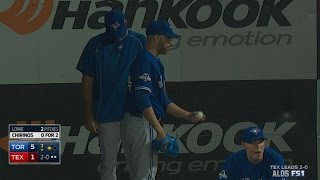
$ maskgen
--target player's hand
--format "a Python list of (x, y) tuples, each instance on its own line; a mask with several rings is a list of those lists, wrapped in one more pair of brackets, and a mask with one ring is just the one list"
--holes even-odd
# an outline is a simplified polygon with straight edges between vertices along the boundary
[(167, 135), (162, 139), (157, 139), (153, 140), (152, 145), (152, 146), (155, 150), (163, 152), (163, 153), (165, 156), (174, 157), (174, 158), (178, 156), (179, 152), (179, 146), (175, 137), (174, 139), (172, 136)]
[(93, 133), (97, 134), (98, 130), (97, 125), (95, 119), (92, 115), (90, 115), (86, 117), (85, 121), (85, 125), (86, 129), (92, 133)]
[(188, 116), (188, 120), (192, 123), (201, 123), (205, 121), (206, 117), (201, 111), (196, 111), (194, 112), (189, 114)]
[(162, 131), (158, 132), (157, 133), (157, 140), (160, 140), (165, 138), (166, 136), (166, 134), (164, 130), (162, 128)]

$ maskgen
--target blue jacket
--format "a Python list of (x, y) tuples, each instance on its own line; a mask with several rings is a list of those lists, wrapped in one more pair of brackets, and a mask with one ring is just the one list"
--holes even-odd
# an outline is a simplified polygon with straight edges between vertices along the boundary
[(172, 102), (168, 97), (166, 93), (165, 85), (165, 81), (164, 68), (159, 59), (153, 55), (145, 49), (137, 57), (137, 58), (132, 65), (130, 75), (132, 83), (131, 92), (129, 96), (129, 110), (131, 113), (138, 114), (142, 115), (142, 111), (147, 108), (152, 106), (156, 116), (159, 119), (165, 116), (168, 104)]
[(77, 65), (76, 69), (89, 76), (93, 77), (94, 81), (93, 90), (93, 112), (95, 113), (95, 117), (98, 122), (113, 122), (122, 120), (125, 113), (125, 100), (128, 89), (128, 79), (130, 67), (138, 53), (143, 49), (146, 41), (146, 39), (144, 35), (128, 30), (127, 36), (121, 42), (113, 42), (103, 33), (90, 39), (82, 53), (81, 57)]

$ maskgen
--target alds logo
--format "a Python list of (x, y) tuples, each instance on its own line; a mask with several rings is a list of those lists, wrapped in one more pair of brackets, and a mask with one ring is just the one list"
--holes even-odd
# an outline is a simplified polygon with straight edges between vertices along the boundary
[[(25, 2), (25, 0), (15, 0), (15, 1), (11, 7), (3, 12), (0, 13), (0, 22), (4, 24), (18, 34), (22, 34), (20, 35), (31, 33), (37, 30), (43, 26), (46, 22), (51, 14), (53, 8), (54, 2), (54, 0), (41, 0), (41, 4), (38, 0), (29, 0), (29, 4), (27, 6), (23, 11), (23, 9)], [(41, 9), (38, 11), (39, 4)]]

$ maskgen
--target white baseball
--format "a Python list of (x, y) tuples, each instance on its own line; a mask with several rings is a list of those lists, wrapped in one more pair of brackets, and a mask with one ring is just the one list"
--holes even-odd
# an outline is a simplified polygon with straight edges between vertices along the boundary
[(204, 113), (200, 111), (196, 111), (198, 112), (195, 112), (195, 117), (198, 119), (202, 119), (204, 115)]

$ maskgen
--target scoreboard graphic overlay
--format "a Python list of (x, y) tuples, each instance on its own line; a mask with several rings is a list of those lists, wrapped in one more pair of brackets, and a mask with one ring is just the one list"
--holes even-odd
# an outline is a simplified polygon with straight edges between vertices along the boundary
[(8, 144), (9, 148), (8, 155), (9, 156), (8, 160), (10, 165), (19, 164), (40, 164), (59, 165), (61, 162), (61, 153), (60, 149), (61, 145), (60, 139), (61, 135), (61, 125), (47, 125), (43, 124), (35, 125), (23, 125), (9, 124), (9, 139)]

